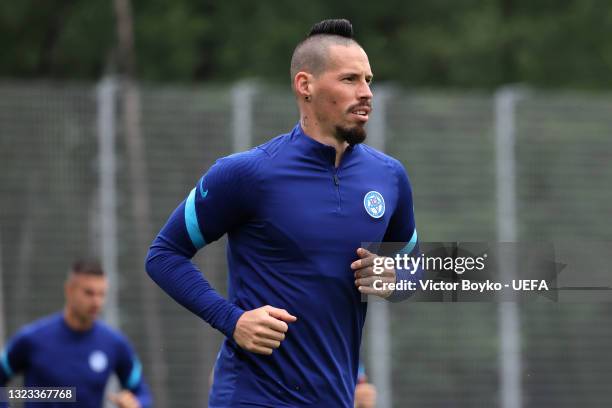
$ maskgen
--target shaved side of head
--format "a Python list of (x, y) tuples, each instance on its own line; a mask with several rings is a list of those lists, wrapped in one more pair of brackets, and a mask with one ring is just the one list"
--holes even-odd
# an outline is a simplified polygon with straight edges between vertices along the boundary
[(307, 38), (298, 44), (295, 49), (291, 60), (290, 73), (292, 82), (298, 72), (307, 72), (313, 75), (317, 76), (325, 70), (327, 66), (330, 46), (335, 45), (348, 46), (355, 45), (360, 46), (353, 38), (353, 31), (351, 23), (347, 20), (341, 19), (336, 20), (325, 20), (318, 23), (313, 26)]
[(335, 35), (318, 35), (308, 38), (299, 44), (294, 51), (291, 62), (290, 73), (292, 81), (298, 72), (307, 72), (316, 76), (323, 72), (327, 66), (330, 46), (334, 45), (349, 46), (357, 43), (354, 40)]

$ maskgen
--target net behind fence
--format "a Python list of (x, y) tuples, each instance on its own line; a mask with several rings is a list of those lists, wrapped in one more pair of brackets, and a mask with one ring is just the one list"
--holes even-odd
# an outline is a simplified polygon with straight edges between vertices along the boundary
[[(4, 333), (8, 336), (29, 321), (62, 308), (62, 284), (74, 256), (100, 252), (99, 201), (98, 101), (95, 84), (67, 84), (5, 81), (0, 83), (0, 255)], [(140, 236), (132, 175), (134, 151), (130, 151), (123, 128), (119, 93), (114, 108), (116, 115), (118, 295), (118, 326), (130, 337), (143, 361), (145, 376), (173, 407), (206, 406), (208, 380), (222, 336), (168, 298), (146, 276), (143, 263), (148, 243), (214, 160), (236, 150), (236, 99), (231, 87), (203, 86), (192, 88), (147, 86), (140, 89), (144, 165), (147, 196), (142, 201), (150, 213), (146, 243)], [(404, 162), (413, 187), (417, 227), (421, 241), (491, 241), (496, 239), (494, 96), (480, 93), (408, 92), (397, 88), (390, 96), (383, 111), (386, 151)], [(516, 149), (518, 228), (520, 240), (610, 241), (612, 237), (612, 174), (611, 97), (580, 94), (533, 93), (516, 104)], [(498, 406), (499, 397), (499, 333), (497, 304), (403, 303), (390, 306), (393, 407), (455, 407)], [(607, 384), (612, 376), (612, 307), (607, 304), (538, 304), (520, 304), (524, 405), (528, 407), (605, 406), (612, 396)], [(248, 107), (250, 145), (256, 145), (290, 129), (298, 120), (293, 96), (288, 91), (259, 85), (254, 88)], [(223, 240), (208, 246), (194, 258), (212, 284), (225, 294), (227, 275)], [(145, 295), (148, 284), (155, 292), (154, 306)], [(605, 264), (585, 261), (585, 267), (610, 268)], [(164, 373), (151, 369), (161, 363)]]

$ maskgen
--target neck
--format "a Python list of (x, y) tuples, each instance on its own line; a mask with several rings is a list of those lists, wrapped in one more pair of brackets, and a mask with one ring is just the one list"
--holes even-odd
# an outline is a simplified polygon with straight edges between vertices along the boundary
[(335, 167), (338, 167), (344, 153), (349, 145), (346, 141), (339, 140), (333, 135), (332, 131), (326, 131), (321, 128), (318, 122), (307, 115), (301, 115), (300, 122), (301, 126), (306, 135), (323, 144), (334, 147), (336, 151), (335, 163)]
[(87, 319), (81, 319), (69, 310), (67, 306), (66, 308), (65, 306), (63, 315), (65, 321), (69, 328), (76, 331), (85, 331), (90, 329), (93, 325), (94, 321)]

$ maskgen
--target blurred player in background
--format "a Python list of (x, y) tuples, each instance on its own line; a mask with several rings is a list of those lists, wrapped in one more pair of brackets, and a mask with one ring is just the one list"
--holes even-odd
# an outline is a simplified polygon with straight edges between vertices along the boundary
[[(143, 408), (152, 406), (152, 398), (142, 376), (141, 364), (126, 338), (120, 333), (97, 319), (104, 304), (108, 283), (98, 261), (75, 261), (64, 286), (65, 306), (63, 311), (41, 319), (25, 326), (11, 339), (0, 356), (0, 385), (4, 385), (17, 373), (24, 373), (24, 387), (76, 387), (76, 402), (74, 406), (92, 408), (102, 408), (104, 400), (104, 392), (108, 381), (113, 372), (117, 375), (124, 390), (108, 397), (119, 408)], [(25, 403), (25, 407), (64, 407), (73, 405), (65, 403), (31, 403)]]
[(369, 382), (363, 364), (360, 363), (358, 373), (357, 384), (355, 390), (355, 395), (354, 408), (376, 408), (376, 399), (377, 395), (375, 386)]
[[(290, 68), (292, 84), (300, 112), (300, 120), (293, 130), (249, 151), (219, 159), (200, 180), (184, 202), (176, 209), (151, 246), (146, 263), (147, 273), (175, 300), (222, 332), (226, 337), (217, 358), (209, 401), (209, 408), (262, 407), (285, 408), (306, 407), (353, 408), (361, 339), (367, 305), (361, 294), (373, 294), (393, 301), (409, 296), (407, 292), (373, 289), (376, 279), (386, 283), (409, 278), (408, 271), (386, 270), (376, 277), (371, 269), (375, 255), (360, 247), (363, 242), (405, 242), (404, 252), (411, 253), (417, 242), (410, 185), (404, 168), (398, 161), (361, 143), (366, 139), (366, 126), (372, 107), (371, 81), (373, 76), (365, 50), (353, 39), (352, 25), (346, 20), (326, 20), (315, 25), (308, 36), (294, 50)], [(224, 299), (210, 285), (191, 260), (199, 249), (226, 234), (228, 238), (229, 300)]]

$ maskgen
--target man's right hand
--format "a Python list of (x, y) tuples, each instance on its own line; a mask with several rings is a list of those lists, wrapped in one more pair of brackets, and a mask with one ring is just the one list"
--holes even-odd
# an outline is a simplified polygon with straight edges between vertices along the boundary
[(267, 305), (256, 309), (244, 312), (237, 322), (233, 335), (235, 341), (241, 348), (254, 353), (267, 355), (271, 355), (274, 349), (278, 348), (283, 340), (288, 329), (288, 323), (296, 322), (297, 318), (284, 310)]

